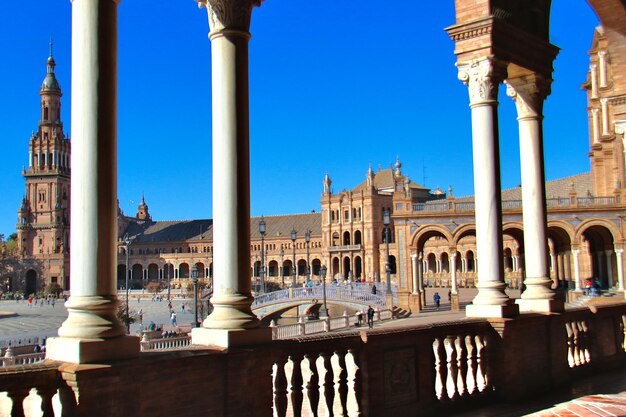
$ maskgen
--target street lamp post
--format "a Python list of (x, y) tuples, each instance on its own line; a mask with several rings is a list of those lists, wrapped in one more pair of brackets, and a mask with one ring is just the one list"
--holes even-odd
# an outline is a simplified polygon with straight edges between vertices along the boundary
[(170, 264), (166, 261), (165, 267), (167, 286), (167, 298), (168, 302), (170, 301), (171, 289), (171, 284), (169, 272), (170, 268), (169, 269)]
[(191, 270), (191, 278), (193, 283), (194, 291), (194, 320), (193, 327), (197, 328), (198, 326), (199, 328), (198, 315), (198, 303), (197, 296), (198, 274), (198, 270), (197, 265), (194, 264)]
[(131, 242), (129, 235), (125, 233), (124, 239), (126, 255), (126, 274), (125, 278), (126, 298), (126, 317), (127, 333), (130, 334), (130, 327), (129, 304), (129, 249)]
[(305, 261), (307, 262), (306, 269), (306, 278), (307, 286), (310, 280), (310, 272), (311, 274), (310, 264), (309, 247), (311, 235), (311, 232), (308, 228), (305, 233), (306, 251), (307, 260)]
[(263, 215), (259, 223), (259, 232), (261, 236), (261, 259), (260, 282), (260, 294), (265, 293), (265, 281), (264, 277), (265, 267), (265, 257), (264, 238), (266, 231), (266, 224)]
[(295, 242), (297, 238), (297, 232), (294, 227), (291, 232), (291, 236), (293, 252), (292, 277), (292, 288), (296, 288), (297, 285), (296, 280), (296, 261), (295, 246)]
[(390, 220), (390, 211), (387, 207), (383, 211), (383, 223), (385, 227), (385, 232), (386, 254), (386, 260), (385, 267), (386, 273), (387, 285), (386, 294), (392, 294), (391, 285), (391, 271), (389, 249), (389, 234), (390, 228), (389, 230)]
[(280, 257), (280, 272), (282, 285), (281, 288), (284, 288), (285, 284), (285, 282), (284, 277), (285, 279), (284, 272), (284, 263), (283, 265), (284, 259), (284, 250), (282, 246), (281, 244), (281, 246), (279, 255)]
[(327, 269), (325, 265), (322, 265), (320, 269), (321, 277), (322, 277), (323, 295), (323, 305), (321, 309), (320, 310), (320, 317), (329, 317), (327, 305), (326, 292), (326, 275)]

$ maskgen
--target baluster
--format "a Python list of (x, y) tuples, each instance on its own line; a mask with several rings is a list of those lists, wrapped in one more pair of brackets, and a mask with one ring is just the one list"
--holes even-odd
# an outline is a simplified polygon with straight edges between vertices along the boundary
[(454, 345), (456, 336), (447, 336), (444, 340), (444, 345), (446, 353), (446, 359), (447, 361), (446, 366), (448, 370), (447, 374), (446, 383), (446, 389), (448, 397), (451, 401), (457, 399), (457, 391), (456, 384), (458, 368), (457, 367), (457, 360), (456, 353)]
[(287, 404), (287, 378), (285, 372), (285, 362), (282, 360), (278, 360), (273, 366), (273, 381), (274, 395), (273, 400), (274, 410), (273, 417), (282, 417), (286, 416)]
[(360, 368), (357, 363), (357, 359), (355, 351), (353, 349), (349, 349), (345, 359), (347, 378), (348, 397), (347, 398), (347, 415), (350, 417), (362, 417), (361, 408), (361, 373)]
[(37, 393), (41, 399), (41, 409), (43, 413), (43, 417), (54, 417), (54, 413), (52, 405), (52, 398), (56, 393), (56, 389), (48, 387), (37, 387)]
[(583, 320), (579, 322), (579, 326), (581, 337), (581, 362), (584, 361), (584, 363), (591, 363), (590, 350), (590, 333), (589, 328), (586, 321)]
[(443, 394), (444, 388), (443, 382), (446, 378), (446, 372), (447, 370), (442, 364), (445, 359), (445, 350), (441, 341), (437, 337), (433, 343), (433, 350), (435, 361), (435, 390), (436, 396), (439, 400), (443, 400), (444, 398)]
[(472, 336), (468, 335), (465, 338), (465, 343), (467, 350), (467, 391), (470, 395), (474, 393), (477, 389), (476, 381), (477, 367), (477, 361), (476, 354), (477, 350)]
[(318, 406), (318, 416), (323, 417), (328, 417), (332, 415), (332, 408), (334, 396), (332, 367), (330, 357), (331, 359), (331, 354), (327, 352), (321, 352), (316, 362), (319, 376), (320, 400)]
[(289, 394), (291, 414), (289, 415), (300, 416), (302, 411), (303, 393), (303, 379), (301, 371), (301, 365), (302, 355), (291, 355), (286, 366), (286, 373), (290, 373), (289, 382)]
[(317, 412), (319, 400), (319, 379), (315, 364), (316, 357), (312, 354), (306, 354), (301, 363), (301, 368), (304, 387), (304, 396), (302, 410), (302, 416), (309, 416), (317, 417)]
[(7, 391), (7, 396), (12, 400), (11, 412), (10, 417), (25, 417), (24, 410), (24, 406), (23, 404), (24, 400), (29, 394), (30, 389), (21, 389), (17, 388), (19, 389), (15, 389)]
[(476, 382), (477, 387), (480, 392), (484, 392), (487, 387), (487, 380), (485, 370), (485, 365), (483, 362), (483, 356), (485, 345), (483, 340), (480, 335), (475, 335), (476, 351), (476, 361), (477, 365)]
[(467, 360), (465, 344), (465, 339), (460, 336), (455, 339), (455, 343), (457, 362), (457, 379), (456, 383), (458, 396), (463, 397), (466, 393), (467, 364)]
[(574, 353), (574, 349), (573, 332), (571, 323), (567, 322), (565, 324), (567, 336), (568, 356), (568, 362), (571, 369), (575, 366)]
[(333, 412), (334, 416), (345, 417), (347, 416), (346, 412), (347, 394), (348, 390), (347, 383), (347, 376), (344, 353), (336, 350), (331, 359), (334, 376), (334, 384), (335, 396), (333, 404)]
[(572, 327), (571, 325), (572, 332), (572, 336), (573, 352), (574, 362), (575, 366), (579, 366), (581, 365), (580, 354), (579, 339), (579, 335), (578, 326), (576, 322), (572, 322)]

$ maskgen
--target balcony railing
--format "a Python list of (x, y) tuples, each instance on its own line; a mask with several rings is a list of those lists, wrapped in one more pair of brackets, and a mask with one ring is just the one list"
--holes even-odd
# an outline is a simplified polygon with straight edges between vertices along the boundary
[[(619, 198), (611, 196), (605, 197), (572, 197), (546, 198), (546, 204), (547, 208), (564, 208), (587, 207), (600, 207), (611, 206), (620, 204)], [(452, 201), (429, 203), (413, 203), (413, 212), (473, 212), (476, 204), (472, 201), (468, 202), (458, 202)], [(522, 210), (522, 200), (502, 200), (502, 210)]]
[(0, 408), (0, 415), (22, 416), (37, 415), (64, 415), (161, 417), (189, 415), (271, 417), (326, 415), (364, 416), (423, 415), (448, 415), (468, 410), (495, 400), (519, 400), (558, 389), (566, 381), (626, 365), (625, 327), (626, 305), (621, 303), (569, 310), (557, 315), (523, 315), (511, 320), (468, 319), (461, 321), (400, 328), (396, 326), (334, 333), (313, 337), (298, 337), (225, 350), (197, 346), (173, 352), (143, 353), (139, 359), (85, 366), (46, 361), (40, 364), (0, 368)]
[(361, 250), (361, 245), (359, 244), (355, 244), (357, 245), (342, 245), (330, 246), (326, 249), (330, 252), (342, 251), (357, 250)]

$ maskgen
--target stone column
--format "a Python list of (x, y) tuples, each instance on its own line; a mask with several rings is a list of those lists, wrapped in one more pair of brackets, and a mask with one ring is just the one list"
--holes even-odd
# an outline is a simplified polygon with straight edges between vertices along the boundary
[(271, 339), (271, 328), (256, 329), (260, 322), (251, 309), (252, 298), (249, 274), (250, 246), (250, 198), (248, 56), (249, 29), (253, 6), (260, 6), (260, 0), (198, 0), (199, 6), (207, 9), (210, 27), (212, 80), (212, 150), (213, 163), (214, 275), (213, 313), (206, 318), (200, 327), (192, 330), (192, 343), (225, 347)]
[(573, 249), (572, 251), (574, 267), (575, 292), (576, 291), (582, 291), (580, 279), (580, 275), (579, 256), (580, 250), (578, 249)]
[(544, 170), (542, 113), (544, 100), (550, 92), (550, 80), (536, 74), (507, 80), (507, 92), (515, 101), (518, 114), (521, 168), (523, 220), (525, 271), (525, 290), (517, 301), (521, 311), (539, 311), (544, 312), (563, 311), (565, 302), (556, 299), (556, 293), (552, 290), (549, 270), (545, 186), (545, 174)]
[(450, 254), (449, 267), (451, 275), (451, 311), (459, 311), (460, 309), (458, 289), (457, 285), (456, 272), (456, 260), (458, 253), (456, 250), (451, 250)]
[(607, 54), (607, 50), (599, 50), (598, 53), (598, 60), (599, 66), (598, 64), (599, 76), (599, 85), (601, 89), (607, 87), (607, 60), (606, 58)]
[(517, 315), (520, 309), (505, 293), (503, 261), (501, 193), (497, 101), (499, 85), (506, 77), (506, 64), (491, 58), (486, 58), (466, 63), (457, 63), (459, 71), (459, 79), (469, 86), (469, 91), (471, 112), (474, 172), (475, 206), (477, 253), (481, 255), (481, 262), (478, 266), (478, 293), (471, 305), (467, 306), (466, 313), (468, 317), (508, 317)]
[(597, 65), (595, 64), (591, 64), (590, 67), (591, 89), (591, 97), (594, 98), (598, 98), (598, 82), (597, 69)]
[(606, 251), (605, 252), (606, 256), (607, 278), (607, 282), (609, 289), (613, 287), (613, 273), (612, 258), (613, 252), (612, 250), (608, 250)]
[(418, 265), (417, 254), (411, 254), (412, 276), (412, 287), (413, 285), (412, 292), (413, 294), (417, 294), (419, 293), (418, 284)]
[(420, 252), (418, 256), (418, 285), (421, 303), (422, 306), (426, 305), (425, 300), (424, 279), (423, 280), (424, 263), (424, 259), (423, 252)]
[(605, 136), (610, 134), (609, 129), (609, 119), (608, 102), (608, 98), (602, 98), (600, 99), (601, 107), (601, 132), (602, 136)]
[(624, 165), (626, 166), (626, 120), (619, 120), (614, 122), (615, 126), (615, 132), (621, 140), (622, 142), (623, 151), (623, 155), (622, 157), (624, 161)]
[(601, 111), (597, 108), (593, 108), (589, 111), (591, 111), (592, 121), (592, 132), (593, 144), (595, 144), (599, 143), (600, 133), (600, 128), (599, 111)]
[(624, 283), (623, 266), (622, 259), (623, 249), (621, 248), (615, 248), (616, 260), (617, 271), (618, 279), (618, 288), (620, 291), (624, 291)]
[(79, 139), (72, 144), (71, 206), (75, 208), (71, 214), (71, 230), (72, 252), (70, 267), (72, 279), (71, 297), (66, 303), (68, 317), (58, 331), (58, 337), (48, 339), (46, 358), (75, 363), (91, 363), (136, 357), (139, 353), (139, 338), (126, 336), (125, 326), (117, 319), (116, 275), (117, 207), (117, 14), (118, 0), (72, 0), (72, 136)]

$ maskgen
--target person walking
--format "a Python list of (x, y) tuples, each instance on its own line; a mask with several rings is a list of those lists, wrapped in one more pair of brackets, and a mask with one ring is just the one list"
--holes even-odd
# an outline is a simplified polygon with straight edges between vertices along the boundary
[(177, 317), (175, 312), (173, 311), (172, 310), (171, 317), (171, 323), (173, 326), (177, 326)]
[(440, 306), (440, 302), (441, 298), (437, 291), (434, 295), (433, 298), (437, 309), (439, 309)]
[(371, 306), (368, 306), (367, 315), (367, 320), (369, 328), (373, 328), (374, 310)]

